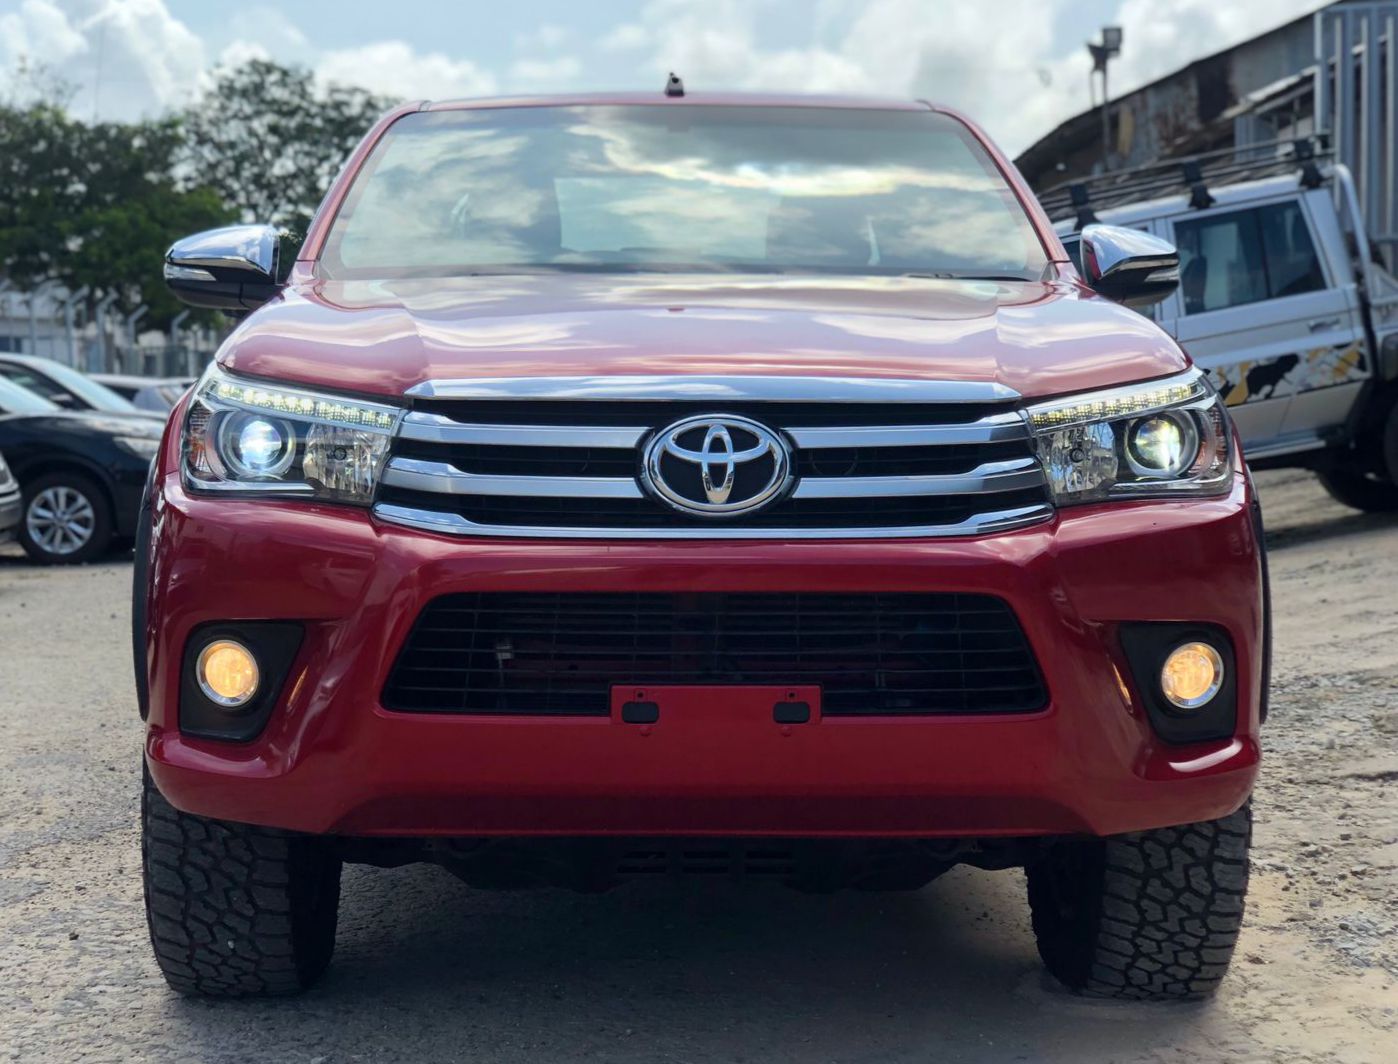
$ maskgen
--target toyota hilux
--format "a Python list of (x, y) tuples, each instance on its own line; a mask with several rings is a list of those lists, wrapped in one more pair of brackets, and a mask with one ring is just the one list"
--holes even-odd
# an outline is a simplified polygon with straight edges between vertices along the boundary
[(802, 890), (916, 889), (955, 865), (1026, 870), (1034, 936), (1046, 968), (1073, 990), (1098, 995), (1169, 999), (1210, 994), (1225, 973), (1240, 927), (1268, 665), (1266, 573), (1257, 503), (1225, 405), (1176, 342), (1133, 307), (1166, 297), (1179, 281), (1175, 249), (1153, 235), (1093, 225), (1082, 232), (1079, 270), (1014, 168), (967, 117), (920, 101), (686, 94), (676, 78), (663, 93), (411, 104), (385, 115), (348, 160), (297, 249), (265, 225), (216, 230), (176, 242), (163, 263), (167, 284), (186, 301), (242, 316), (205, 375), (174, 410), (145, 492), (132, 620), (144, 739), (143, 857), (150, 934), (163, 975), (179, 992), (218, 995), (297, 992), (325, 970), (334, 945), (342, 863), (436, 862), (478, 886), (568, 885), (585, 890), (667, 873), (769, 876)]

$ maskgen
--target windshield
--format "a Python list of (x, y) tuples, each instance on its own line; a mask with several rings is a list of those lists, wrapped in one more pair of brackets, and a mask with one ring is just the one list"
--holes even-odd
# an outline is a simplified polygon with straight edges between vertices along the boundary
[(0, 414), (28, 414), (51, 413), (59, 409), (54, 403), (19, 386), (0, 376)]
[(122, 396), (80, 372), (55, 361), (44, 359), (38, 365), (16, 362), (0, 362), (0, 374), (21, 387), (48, 398), (67, 393), (77, 398), (76, 409), (90, 409), (111, 413), (130, 413), (136, 410), (135, 406)]
[(488, 272), (686, 270), (1003, 277), (1036, 281), (1046, 271), (1046, 253), (1020, 203), (983, 148), (960, 121), (932, 111), (787, 107), (634, 105), (506, 108), (414, 113), (389, 128), (352, 186), (328, 236), (320, 268), (330, 278), (441, 276)]

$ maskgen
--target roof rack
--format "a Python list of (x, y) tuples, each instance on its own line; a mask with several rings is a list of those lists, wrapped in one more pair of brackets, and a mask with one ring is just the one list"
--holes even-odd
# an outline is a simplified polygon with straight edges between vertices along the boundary
[(1334, 156), (1326, 134), (1294, 140), (1280, 140), (1226, 148), (1184, 157), (1165, 159), (1139, 167), (1066, 182), (1040, 193), (1037, 197), (1052, 221), (1074, 220), (1079, 227), (1095, 221), (1097, 211), (1174, 194), (1189, 193), (1192, 208), (1201, 209), (1215, 203), (1209, 188), (1298, 171), (1302, 187), (1313, 188), (1324, 182), (1319, 163)]

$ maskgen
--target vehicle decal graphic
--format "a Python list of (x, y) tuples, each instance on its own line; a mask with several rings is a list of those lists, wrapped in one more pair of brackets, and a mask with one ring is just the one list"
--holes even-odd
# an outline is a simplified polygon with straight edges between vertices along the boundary
[(1228, 366), (1207, 369), (1208, 375), (1228, 406), (1238, 406), (1253, 401), (1285, 397), (1304, 392), (1365, 379), (1368, 371), (1364, 341), (1357, 339), (1346, 344), (1322, 346), (1266, 359), (1239, 362)]

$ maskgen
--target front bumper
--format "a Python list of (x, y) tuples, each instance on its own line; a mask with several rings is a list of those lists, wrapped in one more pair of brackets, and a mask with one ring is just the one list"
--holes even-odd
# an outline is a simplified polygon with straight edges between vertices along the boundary
[(17, 486), (14, 490), (6, 492), (0, 490), (0, 542), (4, 542), (15, 536), (22, 514), (22, 498)]
[[(979, 836), (1083, 833), (1101, 835), (1217, 818), (1245, 801), (1257, 772), (1259, 709), (1264, 667), (1261, 550), (1243, 475), (1222, 499), (1075, 507), (1036, 527), (980, 538), (881, 542), (557, 542), (455, 539), (381, 524), (362, 511), (339, 507), (190, 497), (172, 472), (155, 480), (144, 662), (150, 690), (145, 754), (157, 786), (176, 807), (200, 815), (311, 832), (356, 835), (590, 835)], [(377, 700), (386, 676), (420, 609), (435, 596), (461, 591), (611, 591), (637, 589), (659, 591), (957, 591), (998, 595), (1014, 608), (1043, 669), (1051, 703), (1039, 713), (992, 717), (830, 718), (796, 729), (638, 728), (599, 718), (413, 715), (386, 711)], [(200, 624), (239, 619), (302, 621), (306, 632), (276, 709), (256, 741), (232, 744), (181, 735), (177, 719), (180, 661), (186, 638)], [(1229, 739), (1180, 747), (1157, 740), (1129, 683), (1115, 624), (1143, 620), (1205, 622), (1227, 630), (1238, 658), (1238, 727)]]

